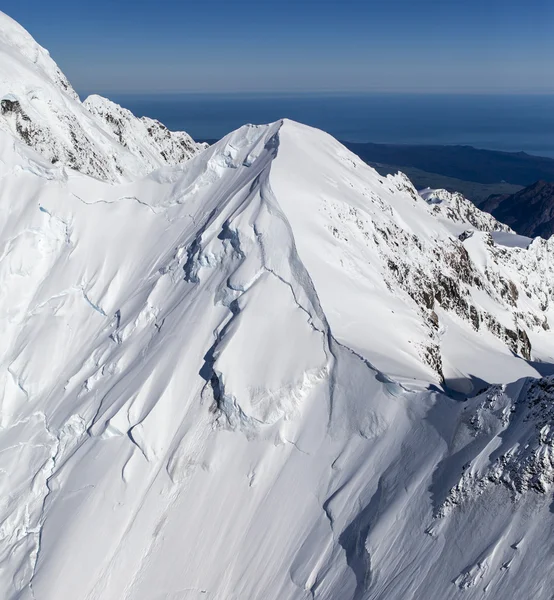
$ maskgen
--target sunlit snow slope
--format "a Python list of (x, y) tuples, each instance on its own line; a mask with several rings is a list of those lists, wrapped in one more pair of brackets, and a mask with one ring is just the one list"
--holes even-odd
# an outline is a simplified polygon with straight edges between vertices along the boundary
[[(541, 326), (550, 316), (532, 292), (550, 265), (551, 243), (536, 239), (528, 250), (498, 246), (477, 230), (461, 243), (401, 176), (384, 180), (326, 134), (287, 121), (264, 127), (244, 127), (181, 167), (156, 172), (138, 183), (114, 186), (81, 176), (65, 177), (29, 151), (2, 137), (1, 317), (3, 326), (1, 427), (1, 585), (8, 598), (72, 599), (289, 598), (446, 598), (490, 596), (548, 598), (551, 582), (551, 415), (548, 402), (530, 407), (524, 381), (463, 403), (439, 391), (445, 371), (461, 389), (540, 373), (536, 358), (547, 358), (552, 335)], [(419, 305), (415, 291), (397, 274), (408, 260), (421, 292), (436, 265), (462, 289), (450, 305), (441, 287), (434, 298)], [(486, 315), (514, 328), (514, 315), (537, 315), (538, 325), (519, 324), (532, 341), (529, 359), (518, 357), (510, 339), (487, 328)], [(543, 485), (519, 488), (502, 478), (488, 479), (486, 473), (524, 453)], [(445, 257), (455, 253), (480, 284), (466, 284)], [(505, 300), (495, 281), (513, 276), (517, 299)], [(463, 312), (463, 302), (476, 306), (483, 323), (478, 329)], [(541, 430), (521, 415), (520, 405), (539, 413)], [(545, 305), (552, 292), (544, 285)]]
[(138, 180), (115, 184), (52, 164), (7, 132), (0, 132), (0, 566), (0, 591), (6, 600), (308, 600), (551, 599), (554, 582), (554, 376), (553, 359), (554, 239), (512, 244), (512, 232), (457, 197), (440, 193), (419, 195), (404, 175), (383, 178), (327, 134), (287, 120), (264, 126), (245, 126), (181, 165), (161, 168)]

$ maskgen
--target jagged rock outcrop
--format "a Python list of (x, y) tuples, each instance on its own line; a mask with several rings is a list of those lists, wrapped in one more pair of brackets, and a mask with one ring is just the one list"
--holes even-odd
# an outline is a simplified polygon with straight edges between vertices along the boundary
[[(48, 53), (20, 26), (6, 15), (0, 12), (0, 129), (8, 132), (35, 150), (54, 165), (65, 166), (96, 178), (113, 182), (145, 175), (160, 166), (177, 164), (200, 152), (205, 146), (197, 144), (185, 133), (169, 131), (157, 122), (137, 119), (132, 114), (113, 103), (95, 97), (85, 106)], [(119, 121), (126, 124), (120, 132), (114, 123)]]
[[(550, 498), (554, 487), (554, 376), (534, 380), (524, 380), (509, 385), (493, 386), (477, 397), (469, 400), (463, 411), (461, 421), (455, 436), (455, 451), (461, 453), (468, 448), (468, 460), (463, 464), (458, 482), (453, 486), (440, 506), (437, 514), (444, 517), (457, 507), (469, 503), (492, 487), (502, 485), (509, 491), (512, 501), (516, 502), (522, 495), (531, 492)], [(470, 451), (471, 447), (480, 448), (475, 454)]]
[(490, 232), (495, 231), (512, 232), (511, 228), (503, 222), (499, 221), (481, 207), (481, 209), (477, 208), (474, 203), (467, 199), (461, 193), (452, 193), (442, 189), (433, 189), (427, 188), (418, 192), (432, 207), (433, 213), (437, 215), (448, 219), (456, 223), (465, 223), (480, 231)]
[(133, 154), (139, 157), (151, 171), (162, 165), (176, 165), (189, 159), (205, 148), (207, 144), (197, 144), (186, 132), (171, 132), (159, 121), (145, 117), (136, 118), (132, 112), (101, 96), (94, 95), (88, 97), (83, 103), (89, 112), (103, 122), (119, 143)]

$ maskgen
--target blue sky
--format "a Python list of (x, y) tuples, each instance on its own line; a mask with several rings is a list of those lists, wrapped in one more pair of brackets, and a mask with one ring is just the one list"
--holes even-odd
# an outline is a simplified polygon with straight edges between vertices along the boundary
[(363, 91), (502, 93), (554, 93), (554, 2), (550, 0), (302, 0), (160, 0), (153, 2), (142, 0), (17, 0), (6, 11), (46, 46), (79, 92), (168, 92), (172, 91), (217, 92), (282, 91), (286, 92)]

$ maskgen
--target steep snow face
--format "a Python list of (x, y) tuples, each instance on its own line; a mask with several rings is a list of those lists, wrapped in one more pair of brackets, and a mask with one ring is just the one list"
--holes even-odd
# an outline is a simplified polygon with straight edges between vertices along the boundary
[[(155, 168), (185, 160), (203, 149), (184, 133), (171, 133), (155, 122), (141, 121), (114, 104), (97, 98), (84, 106), (65, 77), (44, 48), (37, 44), (25, 30), (6, 15), (0, 12), (0, 129), (10, 133), (37, 151), (51, 163), (63, 165), (100, 179), (112, 181), (145, 175)], [(116, 127), (121, 120), (121, 131)]]
[(0, 12), (0, 42), (5, 58), (2, 65), (3, 75), (8, 77), (8, 81), (3, 81), (4, 85), (11, 80), (23, 79), (24, 74), (18, 71), (24, 65), (28, 68), (24, 70), (34, 72), (36, 77), (53, 84), (73, 99), (78, 100), (77, 95), (64, 75), (49, 55), (48, 51), (40, 46), (24, 28), (4, 13)]
[(463, 224), (474, 232), (462, 241), (402, 175), (383, 178), (325, 133), (287, 121), (261, 127), (245, 126), (180, 166), (157, 170), (141, 180), (114, 185), (60, 169), (0, 132), (0, 316), (3, 343), (0, 347), (0, 588), (7, 600), (134, 600), (215, 598), (409, 600), (525, 597), (550, 600), (553, 578), (550, 560), (553, 551), (551, 378), (494, 387), (464, 403), (444, 393), (443, 383), (461, 393), (544, 373), (552, 367), (553, 243), (536, 239), (527, 249), (497, 245), (489, 234)]

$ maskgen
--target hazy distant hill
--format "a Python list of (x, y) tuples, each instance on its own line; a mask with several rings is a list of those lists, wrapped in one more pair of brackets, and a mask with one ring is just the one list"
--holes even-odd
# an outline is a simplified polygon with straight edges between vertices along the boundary
[(547, 239), (554, 233), (554, 183), (539, 181), (511, 195), (498, 195), (492, 196), (481, 204), (480, 208), (491, 213), (499, 220), (507, 224), (520, 234), (531, 237), (540, 236)]
[(368, 162), (369, 165), (373, 167), (382, 175), (393, 174), (400, 171), (406, 174), (417, 189), (430, 188), (436, 188), (445, 189), (451, 192), (459, 192), (479, 206), (492, 196), (499, 197), (506, 197), (517, 192), (522, 189), (522, 186), (504, 182), (483, 184), (471, 181), (467, 181), (435, 173), (430, 173), (414, 167), (398, 165), (391, 165), (373, 162)]
[(400, 165), (405, 172), (407, 167), (413, 167), (429, 173), (441, 175), (461, 180), (486, 184), (495, 184), (503, 182), (523, 186), (527, 186), (539, 180), (554, 181), (554, 159), (529, 155), (523, 152), (513, 153), (479, 149), (468, 146), (388, 145), (384, 144), (342, 142), (367, 163), (381, 163), (385, 165)]

